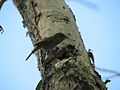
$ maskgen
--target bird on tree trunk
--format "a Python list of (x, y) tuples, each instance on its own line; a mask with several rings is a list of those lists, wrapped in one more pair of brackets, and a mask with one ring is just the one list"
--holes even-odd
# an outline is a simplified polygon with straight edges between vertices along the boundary
[(46, 38), (35, 44), (34, 45), (35, 47), (26, 59), (27, 61), (28, 59), (33, 53), (39, 49), (44, 49), (46, 52), (46, 50), (54, 48), (54, 47), (63, 41), (66, 37), (63, 33), (56, 33), (56, 34), (47, 38)]
[(88, 49), (88, 54), (89, 58), (92, 62), (94, 67), (95, 67), (95, 63), (94, 56), (91, 49)]

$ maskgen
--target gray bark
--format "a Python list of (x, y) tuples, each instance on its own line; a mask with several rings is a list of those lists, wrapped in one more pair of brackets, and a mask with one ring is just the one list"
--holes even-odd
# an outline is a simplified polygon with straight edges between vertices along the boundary
[(62, 42), (55, 47), (49, 50), (44, 50), (40, 49), (35, 52), (37, 59), (38, 64), (38, 68), (41, 73), (42, 77), (42, 79), (39, 83), (36, 88), (36, 90), (106, 90), (106, 87), (104, 83), (101, 79), (101, 76), (96, 72), (94, 67), (93, 67), (89, 58), (82, 39), (77, 27), (75, 18), (71, 10), (70, 9), (63, 0), (12, 0), (19, 11), (23, 19), (24, 28), (25, 27), (29, 28), (27, 33), (31, 39), (33, 45), (47, 37), (50, 37), (59, 32), (64, 34), (64, 35), (68, 37)]

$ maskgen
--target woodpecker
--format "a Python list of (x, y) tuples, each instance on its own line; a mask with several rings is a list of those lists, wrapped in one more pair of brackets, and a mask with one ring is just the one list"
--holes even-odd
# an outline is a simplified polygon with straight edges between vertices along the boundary
[(3, 5), (5, 1), (8, 1), (6, 0), (0, 0), (0, 11), (2, 7), (2, 5)]
[(63, 41), (66, 37), (63, 33), (56, 33), (56, 34), (50, 37), (46, 38), (35, 44), (34, 43), (34, 47), (35, 47), (26, 59), (27, 61), (28, 59), (33, 53), (39, 49), (44, 49), (46, 52), (46, 50), (54, 48), (54, 47)]
[(94, 56), (92, 52), (91, 51), (93, 50), (89, 49), (88, 50), (88, 55), (90, 59), (93, 63), (94, 67), (95, 65)]

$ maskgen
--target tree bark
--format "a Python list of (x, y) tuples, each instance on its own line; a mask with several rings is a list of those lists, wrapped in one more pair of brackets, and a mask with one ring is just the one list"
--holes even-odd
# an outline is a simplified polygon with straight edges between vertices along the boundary
[(36, 90), (106, 90), (106, 87), (99, 74), (92, 65), (89, 57), (84, 45), (83, 41), (76, 25), (76, 21), (74, 16), (71, 10), (70, 9), (63, 0), (12, 0), (19, 11), (23, 19), (24, 28), (25, 27), (29, 28), (27, 33), (31, 39), (33, 45), (47, 37), (50, 37), (54, 35), (59, 32), (64, 34), (67, 38), (62, 42), (55, 47), (51, 49), (45, 51), (41, 49), (37, 50), (35, 54), (37, 58), (38, 66), (39, 71), (40, 71), (42, 76), (42, 80), (37, 84)]

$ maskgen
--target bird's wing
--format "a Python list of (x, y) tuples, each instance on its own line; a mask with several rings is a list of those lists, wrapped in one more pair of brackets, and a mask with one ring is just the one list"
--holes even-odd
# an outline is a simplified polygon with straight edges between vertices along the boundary
[(44, 39), (40, 41), (33, 45), (36, 46), (44, 46), (45, 44), (49, 44), (49, 42), (48, 42), (51, 38), (50, 36), (48, 40), (48, 38), (44, 38)]

